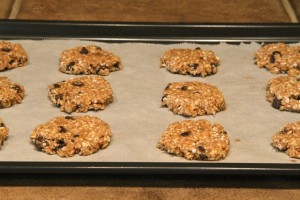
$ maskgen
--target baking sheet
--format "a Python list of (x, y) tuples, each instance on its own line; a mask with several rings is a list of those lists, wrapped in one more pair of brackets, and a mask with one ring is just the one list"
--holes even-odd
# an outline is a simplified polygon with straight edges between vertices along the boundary
[[(222, 43), (217, 45), (203, 44), (174, 44), (170, 45), (133, 43), (108, 43), (74, 40), (17, 40), (11, 42), (17, 42), (22, 44), (28, 52), (29, 64), (24, 67), (0, 73), (0, 76), (8, 76), (12, 81), (20, 83), (25, 87), (26, 95), (22, 103), (13, 107), (0, 110), (0, 115), (10, 130), (9, 137), (0, 151), (0, 161), (26, 161), (97, 162), (181, 162), (190, 163), (207, 161), (188, 161), (183, 158), (172, 156), (156, 148), (156, 144), (160, 136), (170, 123), (188, 119), (184, 116), (175, 115), (166, 108), (161, 108), (161, 98), (163, 90), (168, 83), (178, 81), (201, 81), (215, 85), (223, 92), (227, 106), (226, 110), (218, 113), (214, 116), (200, 116), (191, 119), (205, 119), (222, 124), (228, 133), (231, 143), (229, 154), (225, 159), (217, 162), (224, 163), (299, 163), (298, 160), (290, 158), (283, 153), (276, 150), (271, 146), (271, 137), (279, 128), (287, 123), (299, 120), (299, 113), (281, 112), (271, 107), (270, 103), (265, 100), (265, 87), (268, 80), (276, 76), (265, 70), (255, 67), (253, 57), (255, 51), (261, 46), (257, 43), (234, 45)], [(71, 115), (93, 115), (101, 118), (110, 125), (113, 135), (111, 143), (107, 148), (89, 156), (76, 156), (69, 158), (62, 158), (56, 155), (49, 155), (36, 150), (29, 140), (30, 134), (34, 127), (57, 116), (66, 116), (66, 113), (62, 112), (51, 103), (47, 95), (47, 85), (76, 76), (62, 73), (58, 71), (58, 60), (61, 52), (70, 47), (95, 44), (120, 56), (124, 66), (123, 70), (116, 72), (104, 77), (110, 82), (114, 93), (114, 102), (103, 111), (83, 113), (75, 113)], [(169, 73), (166, 69), (159, 67), (159, 60), (165, 51), (172, 48), (194, 48), (197, 47), (213, 50), (221, 61), (217, 74), (205, 78), (187, 76)]]

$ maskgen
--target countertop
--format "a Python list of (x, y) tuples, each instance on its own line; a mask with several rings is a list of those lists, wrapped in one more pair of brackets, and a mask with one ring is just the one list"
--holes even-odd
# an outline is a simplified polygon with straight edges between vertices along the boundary
[(266, 200), (281, 199), (299, 199), (300, 189), (299, 177), (267, 176), (244, 176), (204, 175), (124, 175), (80, 175), (76, 174), (68, 175), (42, 175), (38, 174), (30, 175), (7, 175), (1, 175), (0, 192), (0, 199), (18, 199), (22, 200), (33, 199), (43, 199), (47, 200), (58, 199), (87, 199), (91, 200), (102, 199), (222, 199), (226, 200), (245, 199), (262, 199)]

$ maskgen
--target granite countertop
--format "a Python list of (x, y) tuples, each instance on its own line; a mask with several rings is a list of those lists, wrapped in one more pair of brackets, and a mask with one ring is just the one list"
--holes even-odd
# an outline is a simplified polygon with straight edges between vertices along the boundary
[[(268, 175), (256, 176), (220, 175), (130, 175), (90, 174), (84, 175), (68, 174), (0, 174), (0, 199), (47, 199), (117, 199), (231, 199), (299, 199), (300, 191), (300, 184), (299, 177), (291, 176), (272, 176)], [(77, 0), (62, 0), (58, 1), (46, 0), (23, 0), (13, 19), (63, 20), (96, 21), (163, 22), (217, 22), (234, 23), (238, 22), (247, 23), (284, 23), (292, 21), (281, 0), (250, 0), (246, 1), (238, 0), (233, 1), (219, 0), (212, 1), (206, 0), (162, 0), (156, 1), (138, 0), (116, 1), (92, 0), (81, 1)], [(16, 1), (10, 0), (0, 2), (0, 18), (7, 19)], [(296, 15), (299, 11), (299, 3), (295, 0), (290, 3), (295, 7)]]

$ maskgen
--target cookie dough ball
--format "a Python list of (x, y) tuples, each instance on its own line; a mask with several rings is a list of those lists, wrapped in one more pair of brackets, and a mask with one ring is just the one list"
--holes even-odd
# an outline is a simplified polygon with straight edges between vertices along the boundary
[(0, 119), (0, 149), (1, 147), (2, 146), (4, 141), (8, 138), (8, 134), (9, 130), (6, 126), (1, 118)]
[(185, 75), (199, 76), (206, 77), (204, 76), (215, 74), (217, 71), (217, 67), (220, 63), (220, 61), (213, 51), (202, 50), (199, 48), (194, 49), (173, 49), (166, 51), (161, 60), (161, 67), (164, 68), (173, 73), (177, 73)]
[(84, 155), (84, 156), (92, 154), (96, 152), (100, 149), (106, 148), (110, 142), (112, 135), (108, 124), (97, 117), (91, 116), (76, 116), (56, 117), (52, 119), (44, 124), (38, 125), (32, 132), (30, 137), (32, 142), (38, 150), (42, 151), (48, 154), (56, 154), (62, 157), (70, 157), (75, 154)]
[(300, 57), (299, 46), (290, 46), (286, 44), (282, 43), (275, 43), (271, 44), (267, 44), (263, 46), (256, 52), (255, 57), (257, 66), (261, 68), (265, 68), (272, 73), (276, 74), (283, 73), (287, 73), (292, 76), (296, 76), (300, 74)]
[(225, 110), (226, 108), (224, 97), (221, 91), (216, 87), (207, 83), (198, 82), (197, 80), (193, 82), (178, 82), (170, 83), (165, 89), (161, 101), (162, 101), (162, 105), (167, 107), (176, 114), (177, 114), (189, 117), (193, 117), (197, 116), (215, 114), (220, 111)]
[(276, 148), (280, 150), (285, 152), (289, 157), (296, 158), (300, 158), (300, 120), (296, 122), (290, 123), (282, 127), (277, 133), (273, 135), (272, 139), (273, 141), (272, 145)]
[(163, 134), (158, 142), (157, 147), (162, 150), (166, 151), (168, 153), (173, 154), (177, 156), (183, 157), (189, 160), (206, 160), (213, 161), (217, 160), (224, 159), (228, 153), (230, 145), (229, 137), (228, 137), (227, 133), (221, 125), (217, 123), (213, 123), (206, 120), (199, 120), (195, 121), (191, 120), (184, 120), (186, 121), (177, 122), (170, 124), (167, 129)]
[(59, 62), (59, 71), (69, 74), (86, 74), (86, 75), (90, 74), (107, 75), (111, 72), (117, 71), (122, 69), (122, 66), (120, 58), (112, 53), (104, 50), (100, 46), (91, 45), (87, 46), (81, 46), (70, 49), (64, 50), (61, 55)]
[(98, 76), (82, 76), (84, 77), (73, 78), (60, 82), (53, 84), (49, 86), (48, 94), (51, 100), (56, 106), (60, 107), (60, 110), (68, 113), (77, 112), (86, 112), (89, 110), (96, 110), (94, 111), (102, 110), (109, 104), (113, 101), (113, 93), (109, 82), (102, 77)]
[(6, 77), (0, 77), (0, 109), (3, 108), (7, 108), (13, 106), (13, 105), (21, 103), (25, 95), (25, 91), (23, 86), (17, 83), (10, 82), (12, 81)]
[(268, 83), (267, 86), (266, 95), (267, 101), (271, 102), (272, 107), (273, 107), (282, 111), (299, 112), (300, 112), (300, 80), (294, 77), (288, 76), (282, 76), (271, 79)]

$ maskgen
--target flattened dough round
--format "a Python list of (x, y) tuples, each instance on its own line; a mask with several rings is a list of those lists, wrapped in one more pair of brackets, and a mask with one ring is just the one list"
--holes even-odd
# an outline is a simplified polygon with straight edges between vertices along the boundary
[(161, 59), (161, 67), (164, 68), (173, 73), (177, 73), (185, 75), (199, 76), (206, 77), (204, 76), (215, 74), (217, 71), (217, 67), (220, 63), (220, 61), (213, 51), (202, 50), (199, 48), (194, 49), (173, 49), (166, 51)]
[(227, 133), (221, 125), (217, 123), (213, 123), (206, 120), (199, 120), (195, 121), (191, 120), (184, 120), (186, 121), (177, 122), (170, 124), (167, 129), (163, 134), (158, 142), (157, 147), (160, 149), (177, 156), (183, 157), (189, 160), (209, 160), (211, 161), (223, 159), (225, 158), (229, 150), (230, 146), (230, 142)]
[(300, 121), (296, 121), (296, 122), (289, 123), (282, 127), (277, 133), (273, 135), (272, 139), (273, 141), (273, 146), (278, 149), (285, 152), (289, 157), (296, 158), (300, 158)]
[(56, 106), (60, 107), (60, 110), (68, 113), (77, 112), (86, 112), (89, 110), (102, 110), (109, 104), (113, 101), (113, 93), (111, 88), (109, 82), (100, 76), (82, 76), (84, 77), (73, 78), (60, 82), (53, 84), (49, 86), (48, 94), (51, 100)]
[(271, 102), (272, 107), (273, 107), (282, 111), (299, 112), (300, 112), (300, 80), (294, 77), (288, 76), (281, 76), (272, 79), (268, 81), (267, 88), (267, 93), (266, 95), (267, 101)]
[(226, 106), (223, 94), (218, 88), (210, 84), (196, 81), (192, 82), (178, 82), (170, 83), (165, 89), (163, 93), (162, 101), (162, 105), (167, 107), (176, 114), (177, 114), (189, 117), (193, 117), (197, 116), (215, 114), (215, 113), (226, 109)]
[(112, 135), (108, 124), (97, 117), (91, 116), (85, 115), (87, 116), (76, 116), (56, 117), (45, 123), (37, 126), (32, 132), (30, 137), (32, 142), (38, 150), (42, 151), (48, 154), (56, 154), (62, 157), (70, 157), (75, 154), (84, 155), (88, 155), (92, 154), (96, 152), (100, 149), (107, 147), (110, 142)]
[(25, 95), (25, 91), (23, 86), (17, 83), (12, 82), (8, 77), (0, 77), (0, 108), (7, 108), (13, 106), (13, 105), (21, 103)]
[(88, 46), (82, 46), (76, 47), (69, 49), (63, 51), (60, 57), (59, 68), (60, 71), (69, 74), (83, 74), (87, 75), (90, 74), (107, 75), (111, 72), (117, 71), (122, 69), (122, 66), (120, 58), (112, 53), (104, 50), (100, 46), (90, 45)]

